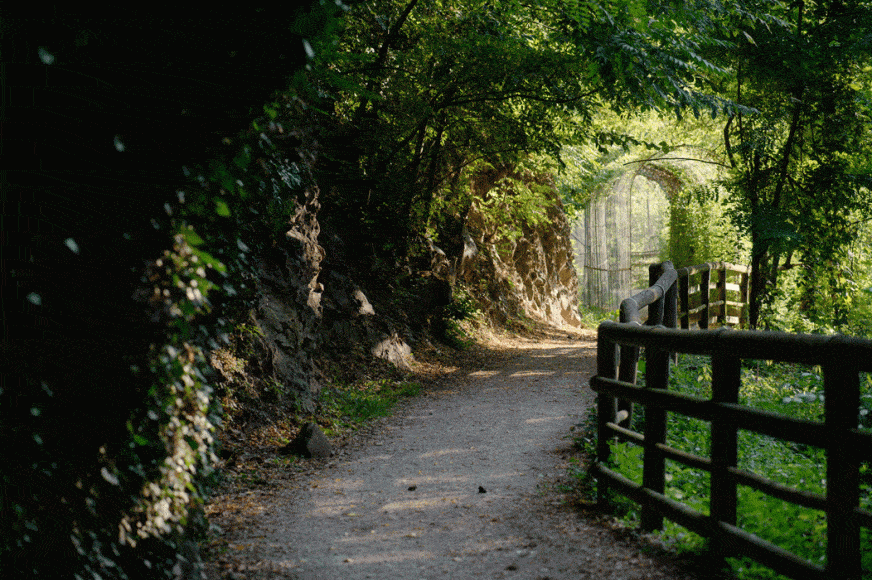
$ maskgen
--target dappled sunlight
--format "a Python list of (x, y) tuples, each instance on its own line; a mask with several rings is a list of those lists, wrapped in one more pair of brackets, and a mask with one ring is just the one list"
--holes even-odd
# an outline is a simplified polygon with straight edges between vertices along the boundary
[[(339, 562), (346, 566), (387, 566), (404, 563), (414, 566), (431, 566), (438, 556), (445, 556), (445, 550), (436, 551), (430, 547), (438, 544), (446, 533), (456, 535), (456, 541), (451, 548), (452, 561), (456, 562), (514, 548), (522, 542), (521, 538), (492, 530), (492, 526), (502, 520), (491, 509), (492, 502), (502, 500), (512, 485), (525, 475), (525, 469), (495, 469), (484, 462), (479, 473), (418, 474), (394, 478), (391, 485), (384, 486), (379, 468), (373, 470), (370, 477), (339, 477), (322, 480), (311, 486), (320, 493), (312, 497), (314, 505), (304, 514), (310, 525), (318, 527), (326, 524), (325, 519), (343, 522), (344, 532), (329, 539), (325, 550), (319, 558)], [(447, 447), (413, 455), (404, 460), (451, 456), (474, 452), (475, 448), (468, 449)], [(286, 560), (280, 564), (291, 569), (307, 565), (307, 555), (301, 553), (298, 559)], [(397, 461), (384, 462), (386, 472)], [(482, 483), (490, 488), (482, 493)], [(445, 519), (446, 514), (453, 514), (449, 520)]]
[(366, 483), (363, 479), (350, 479), (336, 478), (331, 481), (324, 481), (324, 480), (313, 482), (312, 486), (313, 488), (322, 487), (341, 487), (343, 491), (357, 490), (363, 488)]
[(521, 370), (510, 374), (509, 377), (517, 377), (540, 376), (545, 376), (553, 374), (553, 371), (537, 370)]
[(561, 415), (552, 416), (546, 417), (534, 418), (526, 419), (523, 423), (532, 424), (538, 424), (549, 423), (557, 421), (564, 421), (567, 417), (566, 413)]
[(417, 560), (430, 559), (434, 558), (434, 554), (426, 550), (405, 550), (401, 551), (394, 551), (386, 553), (375, 554), (371, 555), (359, 556), (353, 559), (349, 559), (349, 563), (364, 564), (374, 564), (403, 561), (408, 560)]
[(402, 478), (397, 479), (397, 485), (402, 486), (419, 485), (423, 485), (431, 483), (464, 483), (470, 480), (470, 476), (452, 476), (448, 475), (434, 476), (429, 476), (419, 475), (414, 477)]
[[(567, 377), (582, 379), (586, 384), (586, 380), (594, 371), (593, 367), (585, 363), (596, 350), (595, 343), (578, 341), (568, 345), (564, 343), (533, 343), (515, 351), (513, 355), (506, 356), (506, 351), (499, 349), (491, 351), (486, 350), (480, 356), (482, 368), (467, 371), (465, 376), (474, 381), (473, 385), (488, 382), (495, 384), (493, 380), (502, 377), (509, 379), (527, 379), (529, 383), (511, 384), (500, 386), (484, 386), (488, 389), (510, 391), (522, 388), (549, 386), (548, 382), (553, 382), (554, 386)], [(492, 368), (498, 364), (499, 370)]]
[[(462, 382), (442, 385), (412, 404), (394, 424), (374, 428), (368, 452), (336, 464), (329, 474), (309, 481), (304, 494), (288, 495), (287, 507), (264, 515), (265, 527), (273, 528), (264, 539), (276, 570), (287, 570), (299, 578), (455, 578), (494, 577), (483, 570), (515, 570), (533, 560), (537, 544), (526, 530), (537, 509), (538, 496), (550, 482), (550, 454), (577, 415), (589, 402), (590, 391), (584, 387), (592, 370), (591, 349), (532, 345), (522, 350), (481, 353), (462, 372)], [(279, 530), (272, 526), (293, 516), (295, 523)], [(535, 570), (546, 572), (547, 561)]]
[(455, 504), (470, 496), (466, 495), (452, 495), (435, 494), (425, 497), (418, 497), (414, 499), (386, 503), (381, 509), (386, 512), (393, 512), (401, 510), (418, 510), (426, 508), (442, 508), (448, 505)]
[(314, 518), (339, 516), (350, 518), (358, 518), (372, 513), (383, 501), (380, 497), (385, 493), (381, 491), (369, 491), (363, 490), (356, 494), (348, 496), (338, 491), (334, 497), (326, 497), (319, 501), (306, 515)]
[(361, 460), (370, 463), (377, 463), (385, 461), (390, 460), (392, 456), (390, 455), (383, 454), (381, 455), (377, 455)]
[(458, 448), (454, 449), (448, 449), (436, 450), (424, 453), (419, 456), (423, 458), (436, 457), (452, 454), (457, 454), (468, 453), (471, 449), (461, 449)]

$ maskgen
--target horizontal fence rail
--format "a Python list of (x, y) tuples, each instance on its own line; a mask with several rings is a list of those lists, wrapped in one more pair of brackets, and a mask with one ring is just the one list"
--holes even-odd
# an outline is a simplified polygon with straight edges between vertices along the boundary
[[(720, 557), (746, 555), (790, 577), (850, 580), (861, 578), (860, 526), (872, 527), (872, 513), (859, 508), (860, 462), (872, 461), (872, 434), (857, 428), (860, 399), (860, 372), (872, 372), (872, 341), (841, 336), (799, 335), (771, 332), (734, 331), (730, 329), (691, 330), (639, 324), (638, 320), (624, 320), (622, 303), (622, 323), (603, 322), (598, 329), (598, 374), (591, 379), (591, 386), (598, 395), (598, 436), (597, 461), (591, 468), (598, 481), (599, 502), (607, 504), (609, 487), (641, 504), (641, 526), (646, 531), (662, 529), (664, 516), (711, 540), (714, 553)], [(827, 566), (812, 564), (802, 558), (737, 527), (737, 485), (744, 485), (790, 503), (823, 511), (827, 521)], [(800, 420), (738, 404), (742, 360), (768, 360), (821, 366), (824, 378), (824, 421)], [(827, 459), (825, 494), (800, 491), (737, 467), (737, 433), (739, 429), (760, 433), (777, 439), (824, 448)], [(710, 473), (709, 516), (665, 495), (665, 459)], [(711, 356), (712, 396), (708, 399), (668, 391), (670, 365), (673, 352)], [(666, 413), (676, 413), (711, 422), (711, 457), (703, 457), (666, 446)], [(641, 486), (609, 468), (610, 444), (616, 437), (644, 447)], [(652, 278), (660, 274), (650, 290), (649, 314), (670, 310), (667, 297), (674, 296), (674, 281), (682, 277), (667, 263), (652, 269)], [(646, 407), (643, 434), (629, 429), (628, 415), (634, 403)], [(646, 350), (645, 387), (636, 386), (636, 369), (627, 369), (626, 355), (635, 368), (640, 348)], [(632, 318), (638, 299), (627, 303), (628, 318)]]

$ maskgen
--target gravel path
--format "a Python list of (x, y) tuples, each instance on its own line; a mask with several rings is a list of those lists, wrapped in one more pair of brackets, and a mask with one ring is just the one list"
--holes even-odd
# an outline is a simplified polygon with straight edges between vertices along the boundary
[[(234, 524), (224, 535), (231, 553), (244, 563), (213, 577), (217, 578), (290, 578), (305, 580), (518, 578), (523, 579), (692, 579), (667, 562), (639, 552), (639, 544), (623, 539), (600, 520), (578, 513), (554, 485), (565, 474), (571, 426), (580, 422), (594, 398), (587, 383), (595, 368), (595, 345), (589, 334), (562, 340), (534, 341), (513, 339), (509, 345), (493, 345), (474, 368), (460, 368), (442, 378), (427, 394), (403, 405), (391, 419), (383, 420), (333, 461), (292, 485), (244, 498), (245, 525)], [(221, 525), (231, 510), (211, 519)]]

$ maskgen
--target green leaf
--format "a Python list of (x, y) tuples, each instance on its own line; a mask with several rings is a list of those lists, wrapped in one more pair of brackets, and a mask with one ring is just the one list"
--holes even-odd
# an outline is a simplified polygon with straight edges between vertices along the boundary
[(231, 214), (230, 208), (226, 202), (219, 198), (215, 200), (216, 206), (216, 212), (219, 216), (224, 217), (229, 217)]
[(203, 238), (198, 235), (191, 226), (189, 226), (180, 229), (179, 233), (185, 240), (190, 246), (198, 246), (204, 243)]

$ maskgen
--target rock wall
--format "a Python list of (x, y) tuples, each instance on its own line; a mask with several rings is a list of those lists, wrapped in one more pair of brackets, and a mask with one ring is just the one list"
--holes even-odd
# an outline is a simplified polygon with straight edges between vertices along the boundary
[(534, 227), (527, 225), (522, 226), (522, 234), (515, 240), (501, 239), (493, 235), (493, 231), (480, 211), (474, 207), (468, 213), (463, 233), (464, 245), (462, 256), (457, 259), (457, 279), (463, 281), (468, 288), (477, 289), (474, 297), (493, 321), (502, 322), (514, 315), (521, 314), (558, 326), (568, 325), (577, 327), (581, 325), (578, 309), (578, 278), (573, 264), (574, 256), (571, 244), (569, 224), (557, 193), (552, 191), (552, 204), (545, 208), (547, 219), (544, 224)]
[(344, 241), (336, 232), (330, 232), (322, 236), (321, 242), (325, 248), (325, 257), (318, 280), (323, 284), (323, 317), (322, 322), (324, 345), (321, 353), (329, 358), (340, 360), (348, 356), (359, 358), (376, 357), (389, 361), (398, 367), (408, 369), (413, 358), (410, 347), (406, 341), (412, 333), (404, 317), (405, 310), (391, 290), (392, 281), (380, 279), (371, 275), (366, 264), (353, 263), (349, 257)]
[[(308, 171), (315, 160), (297, 146), (298, 169), (306, 169), (303, 181), (312, 184), (296, 192), (296, 208), (285, 237), (259, 264), (256, 314), (274, 378), (297, 394), (297, 399), (310, 408), (320, 393), (318, 357), (336, 362), (349, 357), (360, 358), (379, 357), (406, 369), (413, 358), (409, 344), (433, 332), (452, 296), (452, 286), (461, 282), (492, 322), (499, 324), (521, 315), (557, 326), (581, 326), (578, 310), (578, 282), (574, 264), (568, 222), (556, 191), (551, 187), (543, 210), (546, 217), (538, 226), (522, 225), (520, 235), (510, 240), (498, 234), (499, 229), (474, 204), (462, 223), (462, 230), (446, 252), (431, 244), (407, 281), (381, 279), (370, 265), (346, 247), (340, 232), (319, 225), (319, 190)], [(483, 196), (505, 172), (484, 175), (474, 185), (475, 191)], [(308, 142), (303, 133), (295, 143)], [(270, 171), (280, 172), (278, 165)]]

